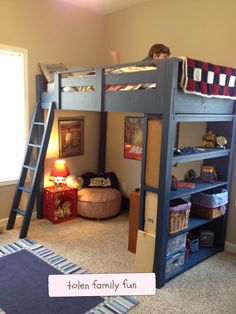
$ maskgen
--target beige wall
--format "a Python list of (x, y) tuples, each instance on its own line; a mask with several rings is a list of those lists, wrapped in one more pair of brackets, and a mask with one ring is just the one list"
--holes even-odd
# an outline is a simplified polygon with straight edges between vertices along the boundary
[[(32, 112), (35, 106), (35, 74), (39, 73), (38, 66), (38, 62), (49, 63), (63, 62), (67, 66), (82, 66), (101, 65), (103, 56), (102, 51), (104, 34), (103, 30), (104, 20), (102, 16), (56, 0), (0, 0), (0, 45), (14, 46), (28, 49), (29, 102), (29, 121), (31, 121)], [(97, 113), (70, 112), (60, 112), (59, 116), (85, 116), (85, 155), (68, 159), (71, 172), (81, 173), (87, 170), (97, 170), (98, 132), (99, 122)], [(14, 192), (14, 186), (0, 187), (0, 219), (8, 216)], [(46, 181), (48, 177), (48, 172), (53, 160), (58, 158), (58, 141), (55, 141), (57, 134), (57, 112), (48, 152), (49, 159), (45, 162), (46, 170)]]
[(117, 175), (120, 182), (121, 188), (124, 195), (128, 197), (130, 192), (133, 191), (140, 186), (141, 165), (141, 161), (128, 159), (124, 158), (124, 120), (125, 116), (135, 117), (134, 116), (142, 117), (144, 113), (108, 113), (108, 123), (107, 127), (109, 131), (107, 133), (107, 139), (106, 162), (106, 171), (114, 171)]
[[(236, 66), (235, 52), (236, 48), (236, 29), (235, 25), (236, 13), (236, 4), (235, 0), (227, 0), (222, 2), (222, 0), (171, 0), (167, 1), (161, 0), (152, 0), (128, 9), (106, 16), (106, 36), (105, 47), (106, 51), (109, 47), (117, 47), (121, 53), (121, 61), (124, 62), (140, 60), (146, 56), (149, 48), (153, 43), (162, 42), (169, 46), (173, 56), (189, 56), (214, 63), (231, 66)], [(107, 63), (112, 61), (107, 58)]]
[[(147, 55), (149, 47), (154, 43), (162, 42), (169, 46), (172, 52), (172, 56), (190, 56), (194, 58), (228, 66), (236, 67), (236, 0), (230, 0), (223, 1), (219, 0), (201, 0), (197, 1), (191, 0), (171, 0), (167, 1), (161, 0), (153, 0), (143, 4), (106, 16), (106, 28), (104, 51), (108, 51), (109, 47), (117, 47), (121, 54), (121, 63), (136, 61), (142, 59)], [(121, 182), (125, 182), (127, 193), (139, 184), (140, 172), (140, 162), (134, 161), (128, 161), (117, 157), (111, 161), (111, 156), (116, 155), (118, 149), (115, 144), (122, 144), (121, 140), (116, 128), (112, 128), (109, 132), (108, 142), (109, 146), (107, 159), (109, 168), (114, 168), (119, 176)], [(229, 220), (227, 234), (227, 241), (231, 242), (236, 244), (236, 210), (235, 205), (236, 183), (236, 170), (234, 170), (234, 176), (233, 191), (230, 205)], [(122, 122), (118, 121), (118, 115), (110, 116), (110, 125), (114, 124), (122, 128)], [(105, 63), (110, 63), (113, 61), (106, 54)], [(179, 169), (186, 170), (181, 166), (174, 170), (179, 174)], [(128, 176), (124, 169), (130, 169)], [(111, 139), (114, 139), (112, 147), (110, 145)], [(123, 120), (123, 114), (119, 118)], [(200, 130), (197, 135), (201, 134)]]

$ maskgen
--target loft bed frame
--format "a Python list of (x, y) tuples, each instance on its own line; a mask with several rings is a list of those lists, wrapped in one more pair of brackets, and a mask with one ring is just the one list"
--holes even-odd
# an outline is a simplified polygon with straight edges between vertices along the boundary
[[(123, 64), (116, 66), (103, 66), (99, 67), (82, 69), (71, 71), (59, 72), (54, 74), (54, 91), (53, 95), (47, 92), (47, 84), (43, 75), (37, 75), (36, 79), (37, 87), (37, 101), (41, 103), (42, 108), (48, 109), (48, 103), (52, 101), (56, 103), (56, 109), (107, 112), (137, 112), (158, 114), (175, 113), (180, 113), (205, 114), (209, 113), (222, 114), (233, 114), (234, 110), (234, 101), (226, 99), (208, 98), (199, 96), (186, 94), (179, 87), (179, 82), (182, 60), (177, 58), (172, 58), (153, 62), (158, 66), (155, 70), (116, 74), (109, 73), (105, 74), (105, 70), (113, 68), (120, 68), (128, 66), (150, 65), (147, 63), (133, 63)], [(156, 83), (156, 88), (152, 89), (106, 92), (105, 86), (115, 84), (132, 84), (134, 83)], [(94, 86), (95, 92), (63, 92), (62, 87), (79, 86), (89, 86)], [(95, 75), (80, 77), (71, 77), (63, 78), (64, 74), (82, 73), (85, 71), (94, 71)], [(173, 97), (175, 99), (173, 104)]]
[[(227, 214), (221, 220), (217, 220), (213, 227), (221, 230), (216, 233), (217, 248), (198, 256), (187, 263), (186, 267), (170, 276), (165, 274), (166, 254), (168, 235), (169, 214), (168, 210), (170, 200), (179, 197), (184, 197), (190, 194), (189, 190), (183, 189), (179, 194), (171, 190), (171, 171), (173, 163), (207, 159), (208, 164), (215, 163), (221, 180), (215, 184), (216, 187), (220, 186), (228, 188), (229, 193), (231, 187), (233, 158), (236, 128), (235, 115), (236, 111), (234, 99), (209, 98), (198, 95), (184, 93), (179, 84), (182, 70), (182, 60), (177, 58), (156, 61), (156, 70), (127, 73), (115, 74), (104, 72), (112, 67), (97, 67), (86, 70), (95, 72), (93, 76), (63, 78), (64, 73), (55, 73), (54, 94), (46, 93), (46, 82), (42, 76), (37, 76), (37, 96), (42, 108), (47, 108), (49, 102), (54, 102), (57, 109), (67, 110), (96, 111), (101, 113), (99, 158), (98, 167), (99, 172), (105, 172), (106, 136), (106, 112), (133, 112), (144, 113), (144, 138), (141, 177), (139, 224), (139, 229), (144, 230), (145, 204), (145, 198), (146, 192), (152, 192), (157, 194), (158, 198), (156, 237), (154, 253), (153, 270), (157, 277), (157, 287), (161, 287), (169, 280), (215, 253), (224, 249)], [(207, 150), (202, 154), (174, 157), (173, 152), (176, 127), (177, 123), (182, 122), (206, 122), (208, 127), (214, 131), (220, 130), (220, 134), (225, 136), (228, 140), (227, 149)], [(148, 135), (148, 120), (157, 118), (162, 120), (162, 130), (159, 167), (159, 176), (155, 185), (146, 185), (145, 178), (148, 147), (147, 141)], [(116, 84), (133, 84), (135, 83), (156, 83), (155, 88), (136, 90), (106, 92), (106, 86)], [(63, 92), (62, 88), (70, 86), (89, 86), (93, 86), (94, 91), (84, 92)], [(193, 220), (190, 225), (194, 228), (206, 223), (206, 221)], [(211, 188), (199, 184), (194, 193)], [(139, 63), (117, 65), (116, 68), (127, 66), (139, 66)], [(67, 71), (67, 75), (71, 73)]]
[[(101, 67), (56, 73), (54, 77), (54, 93), (48, 93), (45, 78), (41, 75), (37, 75), (36, 79), (37, 87), (37, 101), (43, 109), (48, 109), (50, 103), (54, 103), (56, 109), (65, 110), (94, 111), (101, 113), (100, 136), (100, 146), (98, 166), (99, 172), (105, 172), (106, 136), (106, 118), (107, 112), (133, 112), (144, 113), (144, 134), (143, 155), (141, 175), (141, 181), (139, 229), (144, 230), (145, 195), (147, 191), (156, 193), (158, 197), (157, 225), (153, 269), (157, 277), (157, 287), (163, 286), (165, 282), (187, 269), (195, 265), (215, 253), (224, 249), (224, 244), (227, 215), (224, 215), (223, 222), (219, 224), (222, 230), (220, 235), (217, 235), (218, 250), (213, 250), (188, 264), (187, 268), (176, 273), (171, 277), (165, 276), (166, 251), (168, 236), (168, 211), (170, 199), (177, 198), (177, 194), (171, 191), (171, 171), (173, 162), (183, 162), (207, 159), (208, 163), (216, 157), (228, 158), (227, 168), (222, 169), (222, 160), (218, 163), (220, 174), (224, 179), (223, 183), (218, 183), (218, 186), (224, 186), (230, 191), (232, 175), (233, 156), (235, 139), (235, 100), (219, 98), (209, 98), (198, 95), (185, 94), (179, 85), (183, 60), (176, 58), (155, 61), (157, 68), (153, 70), (119, 74), (105, 73), (106, 69), (143, 65), (143, 63), (122, 64), (117, 66)], [(173, 153), (175, 133), (177, 122), (207, 122), (213, 130), (219, 124), (229, 123), (230, 127), (225, 130), (221, 128), (221, 135), (225, 135), (228, 140), (227, 149), (206, 150), (206, 152), (189, 156), (174, 157)], [(160, 154), (159, 177), (154, 187), (145, 183), (145, 176), (147, 155), (148, 120), (157, 118), (162, 120), (162, 130)], [(133, 84), (136, 83), (156, 83), (156, 88), (110, 92), (106, 91), (106, 86), (116, 84)], [(89, 86), (93, 86), (94, 91), (82, 92), (63, 92), (62, 88), (70, 86)], [(92, 70), (95, 74), (82, 77), (63, 77), (74, 72), (83, 72)], [(187, 196), (190, 192), (184, 189), (179, 196)], [(196, 193), (208, 189), (198, 185)], [(42, 217), (42, 213), (38, 211), (38, 217)]]

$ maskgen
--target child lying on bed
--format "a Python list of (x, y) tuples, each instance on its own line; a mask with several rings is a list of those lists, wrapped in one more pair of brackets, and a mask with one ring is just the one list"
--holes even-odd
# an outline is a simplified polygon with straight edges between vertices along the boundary
[[(146, 61), (157, 60), (162, 59), (169, 58), (170, 54), (170, 49), (166, 46), (163, 44), (154, 44), (149, 50), (148, 56), (144, 59), (141, 61)], [(119, 64), (120, 62), (120, 55), (119, 51), (115, 48), (110, 48), (110, 53), (115, 64)]]

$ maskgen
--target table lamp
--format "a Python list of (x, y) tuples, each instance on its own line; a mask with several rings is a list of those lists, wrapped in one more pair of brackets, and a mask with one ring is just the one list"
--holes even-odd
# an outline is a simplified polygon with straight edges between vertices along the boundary
[(54, 165), (51, 171), (50, 176), (56, 177), (55, 178), (55, 189), (59, 189), (58, 190), (63, 188), (63, 185), (65, 185), (65, 177), (69, 176), (70, 174), (69, 169), (65, 160), (56, 160), (55, 162), (54, 160)]

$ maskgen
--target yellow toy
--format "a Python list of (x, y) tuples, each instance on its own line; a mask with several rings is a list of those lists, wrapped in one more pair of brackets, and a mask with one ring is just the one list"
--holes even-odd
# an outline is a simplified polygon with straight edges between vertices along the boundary
[(213, 132), (209, 130), (210, 131), (207, 131), (205, 135), (204, 134), (202, 144), (201, 146), (203, 147), (210, 148), (214, 148), (216, 145), (216, 136)]
[(65, 201), (63, 204), (61, 209), (64, 215), (64, 217), (68, 216), (67, 217), (71, 215), (72, 211), (72, 202), (70, 201)]

